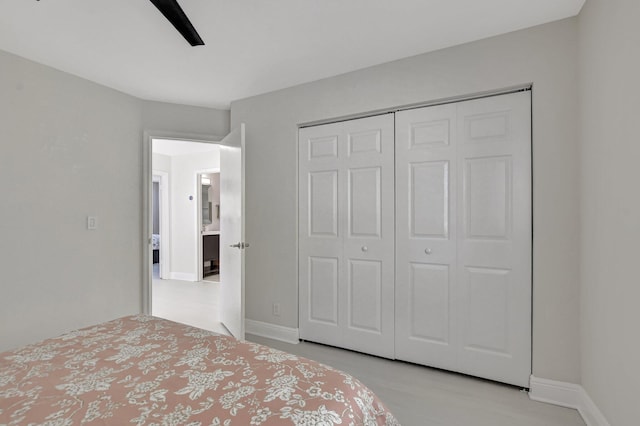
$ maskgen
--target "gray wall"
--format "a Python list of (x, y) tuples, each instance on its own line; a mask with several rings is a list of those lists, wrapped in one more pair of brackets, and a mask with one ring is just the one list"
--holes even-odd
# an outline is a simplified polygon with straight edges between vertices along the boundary
[[(64, 331), (130, 314), (141, 312), (142, 242), (142, 141), (144, 129), (216, 135), (225, 135), (228, 131), (229, 111), (146, 102), (57, 70), (0, 51), (0, 250), (0, 351), (59, 334)], [(98, 230), (86, 231), (87, 215), (98, 216)]]
[[(580, 381), (579, 338), (578, 194), (578, 143), (577, 20), (570, 19), (406, 59), (279, 91), (234, 102), (231, 109), (232, 128), (243, 122), (247, 123), (247, 239), (253, 246), (247, 253), (247, 269), (246, 310), (248, 318), (290, 327), (298, 327), (297, 272), (297, 170), (297, 124), (306, 122), (364, 112), (388, 107), (475, 93), (533, 82), (534, 247), (533, 320), (533, 371), (536, 376), (576, 383)], [(273, 301), (281, 303), (281, 317), (270, 315)]]
[(640, 380), (640, 277), (638, 273), (640, 230), (640, 144), (636, 127), (640, 114), (637, 80), (640, 75), (640, 30), (640, 2), (634, 0), (588, 1), (579, 19), (581, 88), (581, 203), (582, 224), (581, 241), (581, 313), (582, 381), (584, 387), (612, 425), (619, 426), (638, 425), (640, 416), (638, 384)]
[[(0, 51), (0, 139), (2, 146), (0, 158), (0, 190), (2, 207), (0, 211), (0, 278), (2, 282), (0, 301), (0, 351), (57, 334), (65, 330), (140, 311), (141, 241), (141, 172), (141, 111), (139, 101), (118, 92)], [(92, 232), (86, 229), (86, 215), (98, 216), (98, 229)]]
[(186, 135), (206, 135), (210, 136), (215, 140), (220, 140), (229, 133), (229, 126), (230, 122), (228, 110), (223, 110), (150, 101), (142, 101), (142, 125), (145, 130), (175, 133)]

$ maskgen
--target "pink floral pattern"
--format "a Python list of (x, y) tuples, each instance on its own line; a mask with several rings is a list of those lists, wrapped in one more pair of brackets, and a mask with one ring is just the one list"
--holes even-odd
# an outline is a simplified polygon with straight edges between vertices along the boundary
[(13, 351), (0, 354), (0, 424), (13, 425), (34, 424), (56, 426), (81, 424), (218, 426), (291, 424), (304, 426), (361, 425), (400, 425), (373, 393), (352, 376), (310, 360), (263, 346), (157, 318), (142, 315), (123, 318), (70, 333)]

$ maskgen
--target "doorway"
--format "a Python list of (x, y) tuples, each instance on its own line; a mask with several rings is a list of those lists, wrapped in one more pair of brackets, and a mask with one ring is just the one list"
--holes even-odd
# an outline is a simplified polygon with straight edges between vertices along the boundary
[[(213, 209), (209, 200), (214, 198), (211, 193), (214, 187), (209, 183), (214, 172), (219, 174), (220, 148), (214, 141), (200, 141), (177, 139), (151, 138), (151, 201), (150, 218), (152, 237), (150, 300), (151, 315), (221, 333), (229, 334), (220, 321), (220, 282), (203, 281), (202, 240), (212, 238), (206, 234), (213, 233), (211, 220)], [(218, 255), (215, 267), (220, 267)], [(215, 231), (219, 239), (219, 225)], [(206, 193), (208, 199), (202, 199)]]
[[(143, 312), (201, 328), (244, 339), (245, 249), (250, 246), (245, 240), (245, 198), (245, 124), (241, 124), (220, 141), (209, 140), (205, 137), (150, 133), (145, 132), (143, 148), (144, 154), (143, 172), (144, 180), (143, 224), (145, 249), (143, 253), (144, 264)], [(201, 274), (204, 263), (200, 257), (202, 233), (202, 199), (198, 196), (202, 191), (202, 171), (215, 173), (217, 168), (220, 178), (220, 208), (211, 206), (211, 211), (219, 211), (220, 230), (219, 257), (220, 283), (204, 281)], [(160, 252), (164, 251), (170, 253), (167, 270), (163, 270), (163, 279), (153, 280), (152, 212), (153, 200), (153, 169), (168, 172), (170, 206), (168, 210), (170, 247), (161, 247)], [(171, 280), (178, 291), (165, 297), (164, 306), (156, 306), (157, 295), (162, 295), (162, 286)], [(209, 294), (197, 294), (183, 304), (177, 296), (183, 296), (186, 290), (216, 289)], [(167, 312), (181, 307), (183, 317), (167, 317)], [(169, 151), (162, 154), (157, 152), (157, 148), (163, 146)], [(197, 321), (194, 315), (200, 313), (201, 318)], [(217, 152), (217, 157), (210, 157)]]

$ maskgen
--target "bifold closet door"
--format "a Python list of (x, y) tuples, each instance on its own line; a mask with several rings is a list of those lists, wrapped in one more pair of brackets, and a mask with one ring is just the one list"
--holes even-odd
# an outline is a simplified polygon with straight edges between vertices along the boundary
[(396, 236), (397, 253), (396, 274), (396, 354), (397, 358), (527, 387), (531, 370), (531, 133), (530, 92), (521, 92), (452, 104), (396, 113), (396, 196), (398, 201)]
[(394, 357), (394, 123), (393, 113), (379, 116), (299, 129), (299, 267), (300, 335), (302, 339), (360, 351), (390, 358)]
[(396, 112), (396, 198), (397, 202), (396, 251), (396, 356), (400, 359), (450, 370), (457, 370), (456, 303), (455, 299), (457, 247), (456, 230), (456, 195), (458, 189), (456, 179), (457, 154), (456, 149), (456, 104), (439, 106)]

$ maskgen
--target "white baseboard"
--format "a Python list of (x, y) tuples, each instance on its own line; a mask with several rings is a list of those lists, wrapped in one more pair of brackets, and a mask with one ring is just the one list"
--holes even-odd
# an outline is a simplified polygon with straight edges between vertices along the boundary
[(580, 387), (581, 395), (581, 407), (578, 409), (583, 418), (588, 426), (610, 426), (610, 424), (605, 417), (598, 407), (597, 407), (584, 388)]
[(188, 281), (193, 282), (198, 281), (197, 278), (196, 274), (191, 273), (175, 272), (170, 272), (169, 275), (169, 279), (174, 280)]
[(529, 396), (532, 400), (561, 406), (576, 409), (581, 415), (587, 426), (610, 426), (609, 423), (582, 386), (575, 384), (539, 378), (532, 375), (530, 379), (530, 387)]
[(254, 320), (245, 319), (245, 333), (252, 334), (293, 344), (299, 344), (299, 330), (296, 328), (292, 328)]

